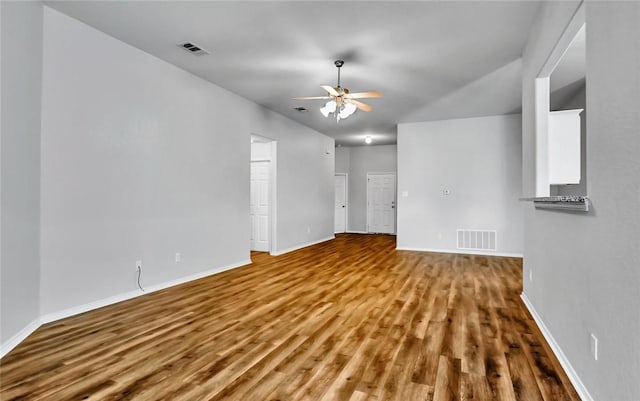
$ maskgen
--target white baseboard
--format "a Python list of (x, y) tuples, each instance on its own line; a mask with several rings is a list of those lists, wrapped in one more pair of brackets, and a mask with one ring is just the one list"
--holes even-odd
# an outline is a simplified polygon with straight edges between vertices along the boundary
[(352, 230), (347, 230), (346, 233), (355, 234), (370, 234), (366, 231)]
[(60, 311), (49, 313), (40, 317), (42, 324), (44, 324), (52, 322), (83, 313), (106, 306), (131, 299), (146, 294), (139, 290), (138, 290), (125, 293), (119, 294), (84, 304), (65, 309)]
[(4, 357), (7, 354), (20, 343), (36, 330), (39, 328), (42, 323), (40, 319), (38, 317), (30, 323), (0, 346), (0, 358)]
[(580, 397), (584, 401), (594, 401), (590, 394), (559, 345), (550, 332), (526, 295), (522, 292), (521, 298), (543, 335), (568, 377)]
[(251, 264), (253, 262), (249, 259), (247, 259), (242, 261), (220, 267), (215, 268), (200, 272), (184, 277), (174, 280), (169, 281), (159, 284), (150, 286), (145, 289), (145, 293), (149, 293), (161, 290), (195, 280), (240, 267)]
[(423, 252), (444, 253), (459, 254), (491, 256), (508, 257), (513, 257), (522, 258), (524, 254), (518, 253), (513, 253), (495, 252), (485, 251), (463, 250), (440, 249), (424, 248), (398, 247), (396, 247), (396, 250), (415, 251)]
[(145, 287), (144, 292), (140, 290), (131, 291), (70, 308), (60, 311), (47, 314), (39, 317), (43, 324), (55, 321), (82, 313), (127, 300), (143, 295), (151, 293), (181, 284), (209, 276), (218, 273), (236, 268), (244, 265), (251, 264), (251, 260), (244, 260), (236, 263), (211, 269), (173, 280)]
[(269, 253), (273, 256), (277, 256), (290, 252), (314, 245), (331, 240), (335, 239), (335, 235), (330, 236), (313, 242), (301, 244), (301, 245), (296, 246), (282, 250), (281, 250)]
[(146, 287), (144, 293), (140, 290), (132, 291), (91, 302), (59, 311), (46, 314), (41, 316), (14, 336), (1, 346), (0, 353), (0, 358), (14, 348), (41, 325), (110, 305), (164, 289), (195, 280), (246, 265), (251, 264), (251, 260), (247, 259), (239, 262), (228, 265), (207, 270), (173, 280)]

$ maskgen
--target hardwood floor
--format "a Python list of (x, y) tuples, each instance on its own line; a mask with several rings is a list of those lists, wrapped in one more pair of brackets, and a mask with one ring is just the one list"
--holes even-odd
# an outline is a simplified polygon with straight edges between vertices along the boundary
[(395, 236), (348, 235), (275, 258), (261, 253), (252, 254), (253, 264), (43, 326), (0, 361), (0, 400), (352, 400), (527, 400), (580, 400), (519, 298), (522, 278), (521, 259), (399, 251), (395, 250)]

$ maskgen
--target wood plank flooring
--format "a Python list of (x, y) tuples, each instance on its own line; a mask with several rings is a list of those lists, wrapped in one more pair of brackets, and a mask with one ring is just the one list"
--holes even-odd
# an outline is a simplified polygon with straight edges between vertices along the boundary
[(334, 240), (277, 257), (254, 252), (253, 264), (43, 326), (0, 361), (0, 400), (342, 400), (346, 401), (387, 400), (409, 401), (482, 400), (570, 401), (579, 398), (520, 300), (522, 274), (521, 259), (399, 251), (395, 251), (395, 236), (344, 234)]

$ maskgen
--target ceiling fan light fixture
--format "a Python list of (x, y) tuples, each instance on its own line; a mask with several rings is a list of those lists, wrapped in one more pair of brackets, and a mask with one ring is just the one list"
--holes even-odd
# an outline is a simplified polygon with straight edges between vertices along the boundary
[(325, 116), (323, 117), (328, 117), (329, 115), (330, 114), (335, 112), (337, 107), (337, 102), (333, 100), (329, 100), (325, 105), (325, 106), (320, 109), (321, 113)]
[(340, 114), (340, 118), (343, 119), (347, 118), (355, 112), (357, 108), (355, 105), (350, 103), (345, 103), (341, 109)]

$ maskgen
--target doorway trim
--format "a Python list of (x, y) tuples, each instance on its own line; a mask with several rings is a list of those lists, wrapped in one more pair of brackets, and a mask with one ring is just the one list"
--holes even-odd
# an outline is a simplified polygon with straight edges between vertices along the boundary
[(366, 175), (365, 191), (366, 199), (366, 233), (373, 234), (369, 229), (370, 214), (369, 213), (369, 179), (371, 175), (393, 175), (394, 177), (394, 226), (394, 232), (389, 235), (397, 235), (397, 172), (367, 172)]
[[(344, 176), (345, 178), (345, 231), (341, 233), (346, 233), (350, 232), (348, 228), (349, 218), (349, 180), (348, 173), (335, 173), (334, 176)], [(334, 195), (334, 203), (335, 201), (335, 193)], [(335, 227), (335, 223), (334, 221), (334, 225)]]
[(271, 229), (270, 247), (269, 252), (272, 256), (276, 252), (277, 248), (277, 141), (273, 140), (271, 142), (271, 153), (270, 176), (270, 197)]

